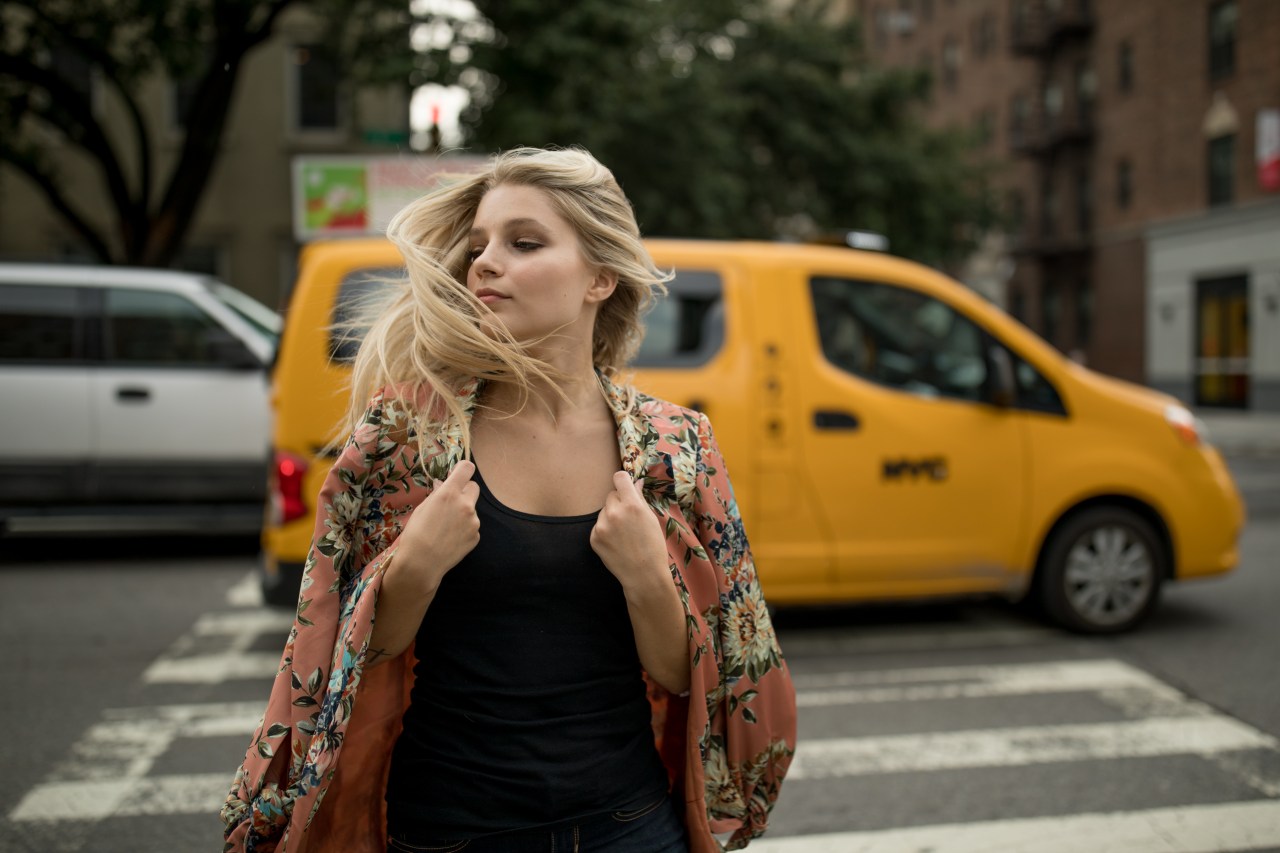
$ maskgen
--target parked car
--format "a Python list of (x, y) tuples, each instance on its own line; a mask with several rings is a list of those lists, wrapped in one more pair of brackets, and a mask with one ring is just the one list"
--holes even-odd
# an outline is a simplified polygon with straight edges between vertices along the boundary
[(250, 297), (212, 278), (183, 272), (90, 266), (0, 264), (0, 532), (46, 534), (68, 531), (110, 533), (175, 531), (250, 532), (261, 530), (266, 494), (270, 412), (267, 372), (280, 330), (280, 316)]
[[(677, 272), (668, 296), (651, 312), (635, 378), (641, 389), (708, 414), (723, 448), (769, 600), (776, 605), (921, 598), (965, 594), (1033, 595), (1059, 624), (1084, 632), (1116, 632), (1132, 627), (1150, 612), (1164, 582), (1221, 574), (1234, 568), (1245, 512), (1229, 471), (1188, 410), (1170, 397), (1087, 370), (1067, 359), (1000, 309), (933, 269), (874, 252), (812, 245), (654, 240), (647, 245), (659, 265)], [(277, 363), (273, 516), (265, 532), (264, 592), (274, 601), (293, 603), (312, 532), (314, 501), (332, 460), (320, 455), (343, 411), (352, 347), (327, 331), (354, 300), (401, 265), (395, 249), (383, 240), (311, 245), (305, 252)]]

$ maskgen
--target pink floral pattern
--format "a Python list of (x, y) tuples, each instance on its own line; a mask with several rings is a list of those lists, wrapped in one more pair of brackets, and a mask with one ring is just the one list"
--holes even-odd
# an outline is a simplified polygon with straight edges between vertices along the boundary
[[(331, 471), (320, 494), (312, 548), (306, 562), (298, 610), (267, 707), (222, 809), (227, 851), (382, 853), (385, 849), (384, 793), (387, 765), (407, 700), (413, 663), (413, 652), (366, 672), (365, 665), (382, 574), (393, 559), (402, 522), (430, 492), (432, 478), (443, 479), (462, 456), (460, 427), (432, 437), (421, 460), (409, 410), (427, 404), (418, 393), (383, 390), (373, 400)], [(763, 599), (736, 502), (709, 421), (702, 415), (628, 390), (600, 377), (615, 418), (624, 470), (644, 481), (646, 499), (665, 527), (672, 576), (686, 609), (692, 686), (688, 696), (673, 696), (649, 680), (655, 737), (674, 786), (685, 803), (692, 853), (739, 849), (764, 831), (796, 744), (795, 692)], [(474, 380), (457, 391), (465, 411), (472, 412), (481, 384)], [(712, 833), (729, 837), (723, 846)]]

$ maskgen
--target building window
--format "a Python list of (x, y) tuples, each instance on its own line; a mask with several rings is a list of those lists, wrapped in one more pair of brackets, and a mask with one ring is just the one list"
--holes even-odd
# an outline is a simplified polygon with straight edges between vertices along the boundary
[(954, 37), (948, 37), (944, 44), (942, 55), (942, 68), (944, 85), (949, 89), (955, 90), (957, 84), (960, 61), (960, 49)]
[(1230, 134), (1210, 140), (1208, 144), (1208, 189), (1209, 205), (1214, 206), (1230, 204), (1234, 197), (1235, 134)]
[(1078, 62), (1075, 68), (1075, 81), (1078, 117), (1082, 127), (1089, 127), (1092, 118), (1093, 107), (1096, 91), (1096, 76), (1090, 66), (1083, 62)]
[(1009, 297), (1009, 312), (1015, 319), (1025, 323), (1025, 296), (1023, 292), (1019, 287), (1011, 290)]
[(1041, 311), (1042, 333), (1045, 339), (1056, 346), (1057, 329), (1061, 311), (1060, 287), (1056, 281), (1044, 281), (1041, 293)]
[(1057, 189), (1051, 180), (1046, 179), (1042, 185), (1041, 200), (1042, 205), (1041, 216), (1041, 236), (1046, 238), (1055, 237), (1057, 228), (1059, 198)]
[(1025, 140), (1028, 129), (1029, 113), (1029, 105), (1028, 98), (1024, 95), (1017, 95), (1013, 101), (1010, 116), (1010, 146), (1016, 148), (1021, 146)]
[(1128, 41), (1120, 43), (1118, 50), (1118, 88), (1123, 93), (1128, 93), (1133, 90), (1134, 78), (1134, 61), (1132, 44)]
[(1128, 209), (1132, 201), (1133, 193), (1133, 184), (1132, 165), (1129, 160), (1122, 160), (1117, 164), (1116, 185), (1116, 201), (1119, 209)]
[(1061, 115), (1064, 103), (1064, 97), (1062, 88), (1057, 82), (1047, 82), (1042, 93), (1042, 105), (1044, 118), (1048, 129), (1054, 129)]
[(294, 48), (295, 84), (294, 90), (295, 104), (295, 129), (304, 131), (317, 130), (335, 130), (340, 128), (339, 75), (336, 61), (331, 52), (321, 45), (301, 45)]
[(1020, 236), (1024, 233), (1026, 215), (1024, 194), (1020, 191), (1011, 189), (1007, 197), (1007, 208), (1006, 212), (1010, 233), (1016, 237)]
[(1211, 5), (1209, 13), (1209, 74), (1211, 82), (1233, 75), (1235, 68), (1235, 46), (1238, 14), (1236, 0), (1221, 0)]
[(1092, 225), (1092, 198), (1090, 177), (1088, 170), (1082, 167), (1076, 173), (1076, 220), (1077, 230), (1080, 235), (1086, 235), (1090, 232)]
[(984, 147), (990, 146), (994, 139), (995, 114), (993, 110), (989, 109), (985, 109), (978, 113), (975, 120), (975, 134), (978, 144)]
[(1077, 283), (1076, 296), (1076, 347), (1081, 348), (1087, 347), (1092, 337), (1094, 312), (1094, 297), (1092, 285), (1087, 279), (1082, 279)]

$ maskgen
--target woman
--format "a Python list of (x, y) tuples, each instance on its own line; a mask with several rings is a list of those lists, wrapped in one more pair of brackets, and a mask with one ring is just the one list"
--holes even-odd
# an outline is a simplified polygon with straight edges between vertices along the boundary
[(767, 614), (722, 459), (705, 417), (614, 383), (639, 343), (641, 315), (665, 280), (644, 251), (631, 208), (609, 171), (582, 151), (519, 149), (405, 208), (387, 231), (405, 257), (410, 282), (369, 328), (353, 370), (352, 434), (325, 484), (294, 626), (266, 713), (223, 808), (228, 850), (694, 851), (740, 848), (763, 830), (795, 746), (795, 694)]

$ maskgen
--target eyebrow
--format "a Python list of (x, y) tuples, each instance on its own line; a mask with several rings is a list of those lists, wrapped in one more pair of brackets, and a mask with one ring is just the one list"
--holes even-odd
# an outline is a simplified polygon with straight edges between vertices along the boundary
[[(545, 231), (545, 226), (535, 219), (525, 217), (509, 220), (503, 223), (501, 227), (508, 229), (518, 227), (534, 226)], [(474, 227), (469, 231), (470, 236), (484, 235), (484, 229), (478, 227)]]

